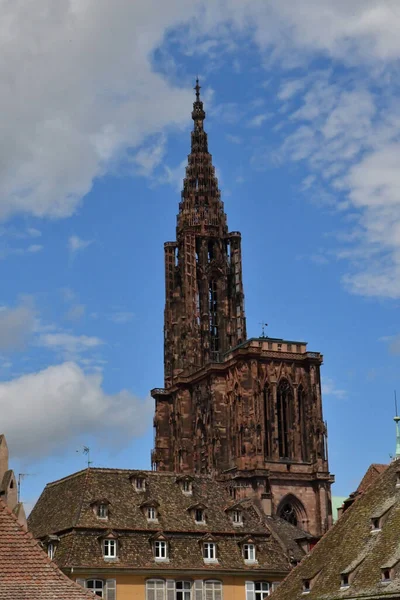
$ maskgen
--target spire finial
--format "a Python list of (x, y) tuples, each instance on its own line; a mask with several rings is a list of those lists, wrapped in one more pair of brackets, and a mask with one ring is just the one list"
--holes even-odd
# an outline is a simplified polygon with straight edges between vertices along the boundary
[(200, 92), (201, 86), (199, 84), (199, 80), (197, 76), (196, 81), (196, 87), (195, 85), (194, 89), (196, 92), (196, 101), (199, 102), (200, 100)]

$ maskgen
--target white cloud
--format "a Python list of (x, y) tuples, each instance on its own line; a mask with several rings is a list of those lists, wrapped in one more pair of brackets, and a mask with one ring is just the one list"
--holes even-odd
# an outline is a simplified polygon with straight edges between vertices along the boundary
[(141, 400), (126, 389), (114, 394), (106, 394), (102, 388), (102, 377), (98, 374), (85, 374), (79, 366), (71, 361), (6, 382), (0, 383), (0, 409), (2, 416), (2, 430), (5, 434), (14, 457), (26, 459), (30, 458), (34, 459), (59, 453), (69, 446), (74, 452), (76, 440), (87, 434), (94, 436), (101, 442), (120, 444), (128, 443), (135, 436), (140, 436), (150, 426), (153, 407), (151, 399)]
[(259, 114), (249, 120), (248, 125), (250, 127), (260, 127), (265, 121), (269, 119), (271, 115), (267, 114)]
[(14, 308), (5, 307), (1, 307), (0, 312), (0, 351), (6, 351), (19, 350), (25, 346), (34, 330), (35, 324), (35, 311), (31, 299), (27, 298)]
[(166, 136), (161, 134), (157, 136), (155, 140), (147, 144), (136, 152), (132, 159), (135, 166), (135, 172), (140, 175), (145, 176), (151, 176), (154, 170), (161, 162), (164, 157), (166, 149)]
[(32, 244), (27, 248), (27, 252), (30, 253), (35, 253), (39, 252), (43, 250), (43, 246), (38, 244)]
[(117, 324), (125, 324), (131, 321), (134, 317), (134, 313), (125, 311), (119, 311), (114, 313), (110, 316), (110, 320)]
[(305, 87), (306, 83), (304, 79), (293, 79), (286, 81), (282, 84), (278, 93), (278, 98), (283, 101), (289, 100)]
[(68, 243), (68, 247), (69, 251), (73, 254), (77, 253), (79, 251), (83, 250), (93, 243), (93, 241), (91, 240), (85, 240), (78, 237), (80, 236), (73, 235), (69, 237)]
[(64, 353), (67, 355), (75, 356), (79, 354), (96, 348), (102, 345), (103, 341), (97, 337), (84, 335), (76, 335), (60, 332), (54, 333), (46, 333), (40, 334), (36, 342), (37, 345), (43, 347)]
[(333, 396), (341, 399), (347, 397), (347, 392), (343, 389), (337, 388), (335, 383), (333, 379), (326, 377), (322, 378), (322, 394), (325, 396)]
[(76, 321), (80, 319), (84, 316), (86, 309), (85, 305), (83, 304), (75, 304), (70, 307), (65, 316), (66, 319), (70, 321)]

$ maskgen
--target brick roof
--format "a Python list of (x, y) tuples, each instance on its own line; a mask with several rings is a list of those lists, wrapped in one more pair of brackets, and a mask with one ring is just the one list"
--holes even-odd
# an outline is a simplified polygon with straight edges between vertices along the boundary
[[(47, 534), (56, 534), (61, 538), (54, 558), (61, 567), (106, 567), (111, 564), (119, 568), (153, 568), (169, 570), (174, 568), (215, 570), (215, 566), (205, 565), (201, 554), (201, 540), (208, 533), (213, 534), (218, 545), (218, 569), (269, 570), (284, 573), (290, 569), (288, 554), (274, 528), (270, 527), (253, 502), (247, 499), (240, 502), (231, 499), (223, 484), (207, 476), (192, 476), (192, 495), (183, 493), (178, 476), (173, 473), (90, 468), (47, 485), (29, 517), (29, 528), (35, 537), (43, 539)], [(170, 541), (170, 562), (155, 565), (152, 552), (151, 537), (157, 532), (163, 532)], [(113, 563), (104, 561), (100, 541), (101, 535), (111, 531), (119, 537), (119, 559)], [(244, 564), (240, 544), (248, 534), (256, 538), (258, 563), (250, 567)], [(109, 516), (107, 520), (98, 519), (92, 504), (106, 498), (109, 505)], [(199, 503), (205, 505), (206, 523), (196, 524), (190, 508)], [(147, 521), (142, 504), (152, 501), (158, 512), (158, 522)], [(243, 526), (238, 527), (233, 524), (227, 507), (241, 507), (243, 515)], [(136, 491), (131, 478), (144, 477), (146, 481), (145, 490), (140, 492)], [(293, 528), (293, 539), (301, 533), (298, 529)]]
[[(333, 527), (327, 532), (308, 556), (289, 575), (274, 594), (274, 600), (290, 600), (303, 599), (303, 580), (310, 580), (311, 590), (307, 595), (307, 600), (319, 599), (330, 600), (357, 598), (400, 598), (400, 556), (399, 549), (400, 513), (400, 488), (396, 487), (397, 479), (400, 468), (400, 460), (395, 460), (368, 486), (358, 500), (348, 508)], [(389, 566), (393, 567), (391, 582), (382, 583), (382, 568)], [(382, 517), (381, 530), (371, 532), (371, 519), (378, 515)], [(340, 590), (342, 573), (349, 575), (350, 586)]]
[(93, 598), (93, 594), (82, 590), (82, 588), (65, 576), (54, 563), (50, 560), (34, 538), (18, 523), (17, 519), (4, 502), (0, 499), (0, 600), (81, 600)]

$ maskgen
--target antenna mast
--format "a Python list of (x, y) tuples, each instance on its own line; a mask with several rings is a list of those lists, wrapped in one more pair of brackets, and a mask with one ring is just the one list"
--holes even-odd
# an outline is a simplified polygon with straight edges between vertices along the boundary
[(394, 392), (395, 411), (395, 415), (394, 419), (396, 427), (396, 446), (395, 459), (400, 458), (400, 426), (399, 428), (400, 416), (398, 415), (397, 404), (397, 400), (396, 389)]

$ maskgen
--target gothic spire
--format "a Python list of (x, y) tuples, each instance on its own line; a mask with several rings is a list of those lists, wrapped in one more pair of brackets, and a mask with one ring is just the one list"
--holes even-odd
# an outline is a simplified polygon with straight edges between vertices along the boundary
[(222, 236), (227, 233), (226, 218), (224, 211), (214, 167), (212, 163), (212, 157), (208, 150), (208, 143), (207, 134), (204, 130), (204, 121), (206, 116), (200, 94), (201, 85), (196, 77), (195, 94), (195, 100), (193, 104), (192, 117), (194, 125), (191, 135), (191, 151), (188, 157), (188, 164), (183, 184), (182, 197), (178, 219), (178, 228), (182, 229), (188, 226), (199, 226), (203, 229), (209, 227), (218, 227)]

